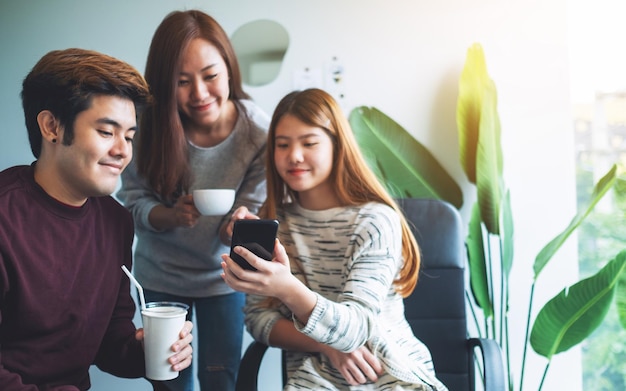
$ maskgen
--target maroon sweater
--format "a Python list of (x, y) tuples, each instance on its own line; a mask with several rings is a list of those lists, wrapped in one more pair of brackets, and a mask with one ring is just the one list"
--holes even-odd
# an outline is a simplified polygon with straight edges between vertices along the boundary
[(0, 387), (3, 391), (24, 390), (85, 390), (90, 387), (89, 368), (93, 363), (106, 372), (122, 377), (140, 377), (145, 375), (142, 345), (134, 339), (135, 327), (132, 321), (136, 307), (130, 295), (130, 281), (121, 269), (122, 263), (131, 266), (133, 231), (133, 223), (130, 213), (111, 197), (90, 198), (81, 208), (65, 205), (48, 196), (34, 181), (33, 166), (19, 166), (0, 171)]

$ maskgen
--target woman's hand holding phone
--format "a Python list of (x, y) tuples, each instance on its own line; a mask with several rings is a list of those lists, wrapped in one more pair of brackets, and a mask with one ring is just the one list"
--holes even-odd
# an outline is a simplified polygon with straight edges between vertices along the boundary
[(277, 298), (285, 304), (302, 323), (306, 324), (311, 313), (317, 301), (317, 295), (307, 287), (291, 273), (290, 262), (286, 252), (279, 240), (275, 238), (273, 256), (270, 262), (260, 258), (243, 246), (233, 246), (233, 252), (249, 262), (257, 270), (250, 270), (242, 268), (227, 254), (222, 255), (222, 266), (223, 270), (222, 277), (231, 288), (241, 292)]
[(234, 227), (234, 222), (238, 220), (249, 219), (259, 219), (259, 217), (250, 212), (246, 206), (240, 206), (235, 210), (231, 216), (229, 221), (220, 228), (220, 238), (223, 243), (227, 245), (230, 245)]
[(236, 220), (234, 224), (231, 245), (230, 257), (240, 266), (245, 269), (252, 270), (256, 270), (256, 267), (250, 265), (247, 260), (234, 251), (236, 246), (240, 246), (244, 247), (259, 257), (267, 261), (271, 260), (278, 228), (278, 221), (267, 219), (258, 219), (254, 220)]
[[(281, 292), (280, 286), (292, 277), (289, 264), (289, 260), (285, 252), (284, 248), (276, 238), (274, 242), (273, 258), (269, 261), (259, 257), (245, 247), (236, 245), (232, 249), (231, 254), (222, 254), (222, 268), (223, 270), (222, 277), (229, 286), (234, 289), (246, 293), (277, 297)], [(243, 259), (250, 264), (249, 268), (242, 267), (235, 261), (231, 255), (235, 255)]]

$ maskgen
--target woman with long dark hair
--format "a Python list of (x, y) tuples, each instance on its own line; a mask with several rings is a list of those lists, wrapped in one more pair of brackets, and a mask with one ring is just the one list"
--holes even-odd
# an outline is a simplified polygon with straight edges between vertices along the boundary
[[(125, 173), (118, 197), (133, 213), (138, 241), (135, 252), (135, 275), (145, 289), (146, 299), (150, 301), (173, 300), (190, 305), (189, 320), (195, 312), (196, 320), (198, 378), (202, 390), (233, 390), (240, 359), (243, 334), (243, 294), (234, 291), (220, 279), (220, 254), (228, 249), (233, 219), (246, 216), (232, 214), (240, 206), (254, 214), (266, 197), (264, 162), (268, 118), (243, 90), (241, 76), (236, 56), (226, 33), (214, 19), (200, 10), (171, 12), (160, 24), (152, 39), (146, 66), (145, 76), (155, 100), (141, 118), (136, 144), (136, 155), (133, 163)], [(237, 190), (232, 210), (223, 216), (201, 216), (194, 205), (192, 191), (204, 188), (226, 188)], [(169, 383), (173, 390), (193, 390), (191, 368)]]

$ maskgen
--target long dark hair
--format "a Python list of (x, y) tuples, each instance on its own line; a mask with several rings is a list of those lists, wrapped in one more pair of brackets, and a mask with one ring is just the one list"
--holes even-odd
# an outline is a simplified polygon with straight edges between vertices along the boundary
[(137, 137), (137, 153), (135, 158), (139, 174), (145, 177), (150, 185), (163, 199), (171, 201), (184, 191), (188, 190), (191, 173), (188, 160), (188, 149), (187, 142), (177, 105), (176, 94), (177, 83), (181, 67), (182, 57), (190, 42), (196, 38), (203, 38), (216, 47), (225, 62), (229, 77), (229, 100), (250, 99), (243, 89), (241, 73), (235, 53), (228, 36), (215, 19), (203, 12), (196, 10), (187, 11), (175, 11), (167, 15), (158, 27), (153, 36), (146, 64), (145, 76), (155, 100), (153, 105), (145, 111), (141, 118), (139, 131)]
[(51, 51), (42, 57), (23, 81), (21, 96), (32, 154), (37, 158), (41, 155), (42, 137), (37, 120), (38, 113), (48, 109), (65, 129), (62, 143), (68, 145), (72, 143), (74, 135), (73, 127), (77, 114), (90, 108), (93, 97), (98, 95), (117, 96), (133, 100), (137, 114), (150, 101), (149, 90), (145, 80), (134, 67), (113, 57), (94, 51), (76, 48)]

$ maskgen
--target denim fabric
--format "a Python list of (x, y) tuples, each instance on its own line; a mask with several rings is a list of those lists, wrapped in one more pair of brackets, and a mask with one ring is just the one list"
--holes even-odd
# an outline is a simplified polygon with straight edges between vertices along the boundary
[[(245, 299), (245, 295), (241, 293), (235, 293), (213, 297), (201, 298), (184, 297), (148, 290), (144, 290), (146, 302), (159, 301), (174, 301), (189, 304), (189, 312), (186, 319), (191, 320), (195, 311), (197, 323), (192, 331), (194, 338), (193, 346), (194, 350), (193, 360), (197, 361), (198, 377), (201, 391), (229, 391), (234, 390), (241, 356), (243, 333), (243, 314), (242, 309)], [(194, 391), (193, 365), (180, 373), (178, 378), (165, 382), (171, 391)]]

